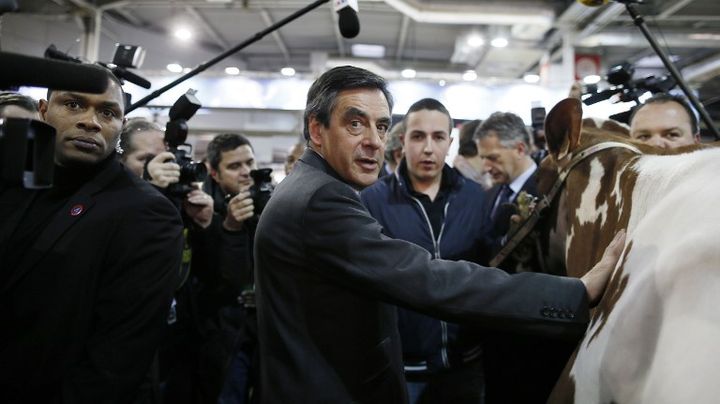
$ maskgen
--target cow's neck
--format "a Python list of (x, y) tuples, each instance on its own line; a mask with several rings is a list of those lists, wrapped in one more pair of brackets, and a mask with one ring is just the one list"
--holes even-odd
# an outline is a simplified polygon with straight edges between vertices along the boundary
[(564, 193), (566, 222), (565, 261), (568, 275), (579, 277), (589, 270), (600, 258), (617, 231), (627, 226), (633, 206), (632, 193), (638, 174), (630, 168), (638, 156), (624, 149), (617, 149), (592, 156), (575, 168), (568, 178)]

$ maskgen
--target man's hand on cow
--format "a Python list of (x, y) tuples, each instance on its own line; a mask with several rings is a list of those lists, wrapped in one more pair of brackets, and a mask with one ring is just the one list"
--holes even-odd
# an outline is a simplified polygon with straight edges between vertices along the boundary
[(201, 190), (196, 189), (188, 193), (183, 203), (183, 207), (187, 215), (199, 226), (204, 229), (208, 227), (211, 224), (213, 212), (214, 202), (211, 196)]
[(147, 172), (150, 177), (149, 182), (156, 186), (163, 189), (167, 188), (170, 184), (177, 183), (180, 177), (180, 166), (174, 162), (174, 155), (169, 152), (163, 152), (156, 156), (147, 163)]
[(241, 188), (239, 193), (228, 202), (226, 218), (223, 223), (223, 226), (226, 230), (235, 231), (242, 229), (243, 223), (254, 215), (254, 207), (252, 198), (250, 197), (249, 186), (246, 186)]
[(600, 261), (580, 279), (585, 285), (587, 292), (590, 306), (595, 306), (600, 300), (604, 292), (610, 277), (617, 264), (623, 250), (625, 243), (625, 238), (626, 234), (624, 229), (617, 233), (606, 249)]

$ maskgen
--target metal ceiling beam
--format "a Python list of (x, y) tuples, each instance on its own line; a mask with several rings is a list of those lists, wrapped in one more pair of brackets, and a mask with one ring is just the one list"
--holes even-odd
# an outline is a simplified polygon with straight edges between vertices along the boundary
[(670, 16), (674, 14), (678, 11), (683, 8), (694, 0), (678, 0), (669, 7), (662, 12), (656, 17), (659, 19), (665, 19)]
[(230, 48), (230, 45), (214, 27), (208, 22), (206, 18), (201, 15), (195, 8), (190, 6), (186, 6), (185, 9), (186, 11), (201, 27), (218, 45), (222, 50)]
[(404, 51), (410, 19), (407, 15), (403, 15), (403, 17), (397, 43), (395, 57), (396, 61), (400, 61), (402, 59), (402, 55)]
[[(284, 57), (288, 63), (290, 59), (290, 53), (284, 41), (277, 30), (274, 30), (271, 34), (279, 48)], [(271, 26), (275, 23), (267, 10), (263, 8), (260, 11), (261, 16), (267, 27)]]

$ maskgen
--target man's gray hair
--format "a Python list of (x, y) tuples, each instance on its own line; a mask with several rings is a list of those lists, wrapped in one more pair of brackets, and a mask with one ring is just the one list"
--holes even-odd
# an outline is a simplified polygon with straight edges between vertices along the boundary
[(393, 161), (393, 151), (403, 148), (402, 147), (401, 137), (404, 135), (405, 129), (404, 121), (400, 121), (393, 126), (387, 135), (387, 139), (385, 145), (385, 149), (384, 156), (386, 161)]
[(530, 148), (530, 136), (527, 127), (523, 121), (518, 115), (508, 112), (495, 112), (482, 122), (475, 132), (473, 138), (477, 141), (495, 134), (503, 147), (513, 147), (517, 142), (521, 142), (525, 144), (526, 148)]

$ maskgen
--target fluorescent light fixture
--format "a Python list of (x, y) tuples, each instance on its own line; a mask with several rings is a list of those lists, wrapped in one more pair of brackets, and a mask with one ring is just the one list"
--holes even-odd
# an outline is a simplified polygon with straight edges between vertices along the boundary
[(383, 58), (385, 55), (385, 47), (381, 45), (363, 44), (353, 44), (351, 47), (351, 51), (352, 55), (356, 57), (377, 58)]
[(283, 67), (280, 72), (284, 76), (289, 77), (294, 76), (296, 72), (294, 68), (290, 67)]
[(480, 34), (474, 33), (467, 37), (467, 44), (472, 47), (476, 48), (481, 46), (484, 45), (485, 41), (483, 37)]
[(410, 79), (415, 78), (417, 73), (414, 69), (408, 68), (405, 69), (401, 71), (401, 75), (403, 78)]
[(466, 70), (463, 75), (463, 79), (466, 81), (473, 81), (477, 79), (477, 73), (473, 70)]
[(171, 63), (166, 66), (167, 70), (174, 73), (179, 73), (183, 71), (183, 67), (179, 64), (175, 63)]
[(179, 27), (181, 28), (176, 29), (174, 33), (175, 37), (181, 40), (186, 41), (192, 38), (192, 33), (189, 29), (184, 27)]
[(438, 83), (439, 86), (444, 87), (446, 85), (446, 81), (444, 80), (439, 80)]
[(502, 37), (497, 37), (493, 39), (492, 38), (491, 45), (494, 47), (499, 48), (503, 48), (507, 46), (508, 45), (508, 41), (506, 38)]
[(226, 74), (231, 75), (237, 75), (240, 73), (240, 69), (237, 67), (226, 67), (224, 71), (225, 71)]
[(594, 84), (598, 83), (601, 79), (602, 78), (598, 75), (589, 75), (585, 77), (584, 76), (583, 82), (587, 84)]
[(525, 74), (523, 78), (525, 82), (532, 84), (537, 83), (539, 82), (540, 78), (540, 76), (536, 74)]

